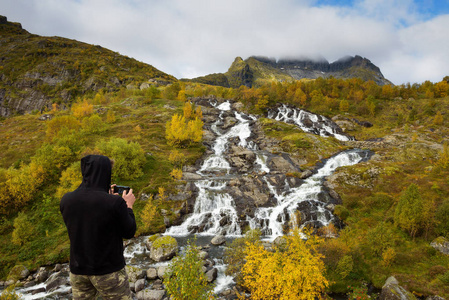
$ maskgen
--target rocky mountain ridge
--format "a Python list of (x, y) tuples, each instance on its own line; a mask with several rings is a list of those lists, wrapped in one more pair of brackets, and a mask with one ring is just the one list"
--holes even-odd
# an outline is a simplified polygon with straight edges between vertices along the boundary
[(278, 60), (262, 56), (252, 56), (245, 60), (240, 57), (236, 58), (226, 73), (211, 74), (201, 77), (191, 79), (191, 81), (220, 86), (237, 88), (242, 85), (249, 87), (257, 86), (274, 79), (280, 81), (288, 81), (306, 79), (315, 79), (320, 77), (327, 78), (331, 77), (347, 79), (350, 78), (360, 78), (366, 81), (372, 80), (377, 84), (382, 85), (393, 84), (385, 78), (378, 67), (372, 63), (369, 59), (356, 55), (357, 56), (346, 56), (334, 62), (330, 63), (323, 57), (311, 59), (306, 57), (292, 58), (282, 58)]

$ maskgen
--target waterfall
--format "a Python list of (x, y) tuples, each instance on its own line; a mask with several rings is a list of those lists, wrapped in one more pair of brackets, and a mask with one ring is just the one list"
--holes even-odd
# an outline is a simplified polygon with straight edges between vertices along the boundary
[[(286, 224), (295, 220), (299, 210), (303, 218), (302, 226), (309, 224), (319, 227), (328, 225), (334, 218), (331, 212), (326, 208), (327, 204), (319, 200), (319, 195), (324, 193), (322, 186), (322, 181), (339, 167), (355, 164), (366, 158), (367, 152), (360, 150), (351, 150), (343, 152), (327, 160), (324, 165), (317, 170), (315, 174), (307, 179), (298, 187), (291, 187), (286, 178), (285, 185), (280, 192), (270, 182), (271, 171), (267, 164), (268, 155), (273, 155), (259, 150), (258, 146), (251, 138), (251, 123), (256, 117), (233, 111), (229, 102), (225, 102), (219, 105), (215, 103), (210, 104), (220, 111), (218, 118), (210, 127), (217, 136), (211, 149), (213, 153), (206, 158), (197, 173), (204, 178), (194, 183), (198, 190), (193, 212), (181, 225), (169, 227), (165, 234), (177, 236), (184, 236), (194, 233), (205, 235), (212, 235), (221, 234), (229, 236), (238, 236), (242, 234), (241, 224), (248, 224), (251, 229), (260, 228), (265, 238), (272, 239), (284, 234)], [(227, 153), (230, 139), (238, 138), (238, 145), (251, 151), (255, 154), (253, 168), (263, 180), (269, 195), (276, 205), (268, 207), (258, 207), (252, 215), (241, 216), (239, 221), (235, 198), (229, 193), (229, 181), (233, 178), (245, 176), (232, 169)], [(328, 119), (305, 111), (295, 110), (284, 105), (278, 109), (276, 114), (272, 112), (269, 116), (281, 121), (294, 122), (305, 131), (328, 136), (332, 135), (343, 140), (350, 138), (338, 133), (338, 126)], [(237, 122), (224, 133), (220, 126), (224, 120), (223, 113), (234, 116)], [(225, 175), (219, 177), (215, 174)]]
[(336, 126), (334, 122), (323, 116), (314, 114), (313, 113), (295, 108), (291, 108), (286, 105), (282, 105), (282, 106), (270, 111), (268, 115), (269, 118), (289, 123), (293, 123), (306, 132), (315, 134), (323, 136), (332, 136), (339, 140), (343, 141), (354, 140), (354, 138), (344, 134), (338, 126)]

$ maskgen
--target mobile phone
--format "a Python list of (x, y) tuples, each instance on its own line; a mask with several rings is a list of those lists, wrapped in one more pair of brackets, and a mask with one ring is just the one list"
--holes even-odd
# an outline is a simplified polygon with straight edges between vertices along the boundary
[(114, 194), (117, 193), (120, 195), (122, 195), (124, 191), (129, 192), (130, 188), (129, 186), (115, 185), (113, 191)]

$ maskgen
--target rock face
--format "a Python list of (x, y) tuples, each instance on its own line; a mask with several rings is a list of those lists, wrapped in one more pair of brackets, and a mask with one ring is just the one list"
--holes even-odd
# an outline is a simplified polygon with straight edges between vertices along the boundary
[(394, 278), (393, 276), (388, 278), (382, 289), (381, 293), (379, 297), (380, 300), (416, 300), (416, 297), (410, 292), (401, 287), (395, 277)]

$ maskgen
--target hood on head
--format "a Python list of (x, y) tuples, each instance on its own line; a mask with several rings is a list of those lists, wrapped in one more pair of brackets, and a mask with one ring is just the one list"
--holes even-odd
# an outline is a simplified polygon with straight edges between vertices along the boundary
[(81, 170), (83, 178), (82, 184), (84, 187), (91, 188), (100, 189), (105, 191), (109, 191), (110, 186), (111, 182), (111, 175), (112, 167), (110, 159), (108, 157), (101, 155), (89, 155), (81, 158)]

